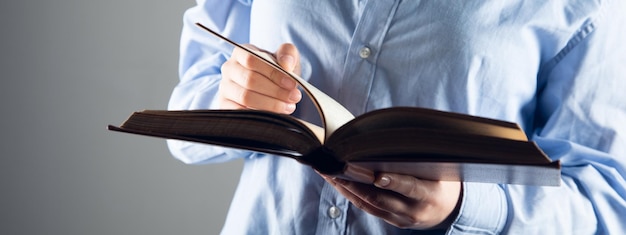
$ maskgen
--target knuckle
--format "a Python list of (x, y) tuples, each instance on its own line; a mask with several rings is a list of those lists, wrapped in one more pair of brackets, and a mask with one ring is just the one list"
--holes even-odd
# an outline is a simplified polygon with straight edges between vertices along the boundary
[(430, 191), (430, 190), (426, 189), (427, 186), (422, 182), (414, 178), (410, 178), (410, 180), (405, 181), (402, 187), (406, 188), (405, 192), (407, 193), (406, 197), (407, 196), (421, 200), (425, 198)]
[(222, 78), (226, 78), (230, 77), (230, 74), (232, 74), (232, 63), (229, 63), (228, 61), (224, 63), (223, 63), (220, 68), (220, 71), (222, 75)]
[(222, 79), (231, 80), (232, 80), (234, 76), (232, 76), (236, 74), (236, 68), (237, 68), (234, 62), (232, 62), (226, 61), (220, 68), (220, 70), (222, 75)]
[(227, 60), (221, 65), (221, 68), (220, 68), (222, 72), (228, 71), (231, 67), (232, 69), (233, 62), (234, 62), (232, 58), (231, 58)]
[(253, 96), (251, 92), (249, 90), (245, 89), (239, 89), (238, 95), (237, 95), (239, 103), (245, 106), (250, 106), (253, 100), (254, 100), (252, 96)]
[(250, 89), (254, 88), (255, 83), (254, 85), (255, 77), (254, 79), (255, 74), (253, 71), (247, 70), (243, 70), (245, 71), (242, 71), (240, 79), (239, 84), (243, 87)]
[(286, 109), (284, 104), (280, 102), (274, 102), (273, 106), (273, 110), (271, 111), (278, 112), (282, 112)]
[(241, 65), (247, 68), (252, 68), (256, 66), (257, 59), (251, 55), (247, 53), (240, 56), (238, 61), (239, 61)]
[(358, 208), (362, 210), (365, 210), (366, 208), (365, 203), (361, 201), (355, 201), (351, 203), (353, 204), (353, 205)]
[(220, 85), (219, 91), (220, 95), (226, 99), (241, 105), (245, 105), (244, 103), (244, 99), (247, 95), (245, 94), (246, 90), (240, 86), (236, 85), (232, 82), (222, 82)]
[(222, 91), (218, 91), (218, 96), (219, 108), (222, 109), (238, 109), (242, 107), (236, 102), (232, 100)]
[(373, 205), (377, 207), (383, 206), (385, 204), (385, 200), (384, 197), (381, 196), (381, 194), (367, 194), (369, 195), (365, 195), (365, 201), (366, 201)]
[(388, 220), (384, 220), (388, 223), (398, 228), (403, 229), (412, 229), (421, 228), (421, 226), (419, 224), (415, 223), (409, 219), (403, 218), (404, 219)]
[(279, 78), (282, 73), (275, 69), (271, 69), (270, 71), (269, 78), (274, 81), (275, 81)]
[(423, 197), (422, 192), (419, 188), (414, 185), (408, 185), (409, 188), (408, 193), (409, 191), (409, 196), (421, 198)]
[(222, 97), (228, 98), (232, 98), (231, 94), (233, 91), (233, 89), (237, 89), (231, 84), (233, 83), (229, 80), (224, 79), (219, 83), (218, 88), (218, 94)]
[(415, 227), (421, 225), (423, 222), (425, 220), (418, 215), (414, 215), (407, 218), (408, 220), (405, 226), (410, 227)]
[(409, 217), (404, 217), (403, 221), (399, 222), (396, 221), (393, 225), (399, 228), (404, 229), (408, 229), (425, 228), (424, 224), (424, 220), (420, 219), (421, 218)]
[(418, 227), (419, 228), (423, 228), (433, 226), (439, 223), (440, 222), (434, 222), (437, 220), (436, 211), (438, 210), (432, 210), (432, 208), (428, 205), (422, 205), (420, 206), (414, 207), (416, 212), (417, 211), (419, 212), (417, 213), (413, 213), (410, 215), (406, 215), (405, 217), (407, 220), (408, 226), (410, 226), (414, 228)]
[(289, 90), (278, 88), (276, 92), (277, 95), (281, 100), (286, 101), (290, 101), (290, 97), (292, 92), (292, 90)]
[(409, 229), (414, 227), (409, 223), (401, 223), (395, 222), (391, 224), (401, 229)]

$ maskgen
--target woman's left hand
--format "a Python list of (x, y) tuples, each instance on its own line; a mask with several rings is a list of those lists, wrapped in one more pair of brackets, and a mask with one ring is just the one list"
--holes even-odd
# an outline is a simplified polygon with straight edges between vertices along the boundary
[(330, 183), (343, 195), (357, 207), (373, 215), (381, 218), (387, 222), (400, 228), (421, 229), (447, 229), (457, 216), (461, 198), (461, 182), (421, 180), (412, 176), (388, 173), (380, 173), (375, 177), (374, 186), (322, 175), (325, 180)]

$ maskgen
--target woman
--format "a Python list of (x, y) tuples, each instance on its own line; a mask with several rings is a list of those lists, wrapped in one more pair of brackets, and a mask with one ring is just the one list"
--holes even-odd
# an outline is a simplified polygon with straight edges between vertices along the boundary
[(464, 113), (519, 123), (530, 138), (540, 146), (549, 157), (562, 163), (562, 187), (547, 187), (430, 181), (381, 172), (372, 186), (325, 177), (292, 160), (263, 154), (176, 141), (168, 142), (173, 155), (187, 163), (202, 164), (244, 158), (244, 169), (223, 230), (224, 234), (416, 234), (424, 232), (455, 234), (617, 234), (626, 232), (626, 225), (619, 219), (626, 215), (626, 137), (626, 97), (620, 88), (626, 87), (626, 46), (624, 1), (475, 1), (297, 1), (199, 1), (197, 6), (186, 12), (181, 44), (180, 84), (174, 89), (169, 109), (245, 108), (287, 113), (312, 122), (319, 122), (315, 107), (304, 98), (294, 83), (275, 75), (273, 71), (194, 26), (194, 22), (200, 22), (240, 43), (249, 43), (264, 50), (272, 51), (282, 67), (297, 73), (348, 108), (355, 115), (390, 106), (414, 106)]

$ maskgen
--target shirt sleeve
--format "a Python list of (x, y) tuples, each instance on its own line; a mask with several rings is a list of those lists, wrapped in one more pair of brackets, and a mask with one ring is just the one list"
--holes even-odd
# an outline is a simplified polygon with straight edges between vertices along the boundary
[(626, 18), (620, 9), (626, 9), (624, 1), (607, 1), (599, 13), (583, 25), (573, 36), (565, 47), (551, 60), (546, 63), (538, 78), (538, 94), (536, 102), (536, 113), (532, 138), (553, 160), (560, 160), (562, 164), (562, 183), (560, 187), (536, 187), (513, 185), (464, 184), (464, 201), (457, 219), (447, 234), (460, 234), (469, 232), (477, 234), (623, 234), (626, 230), (626, 223), (622, 220), (626, 214), (626, 133), (626, 91), (626, 65), (626, 45)]
[[(180, 44), (179, 75), (180, 81), (173, 91), (167, 109), (174, 110), (207, 109), (217, 108), (215, 98), (221, 78), (221, 66), (231, 54), (233, 48), (195, 25), (197, 22), (217, 31), (231, 39), (240, 43), (247, 43), (249, 39), (250, 8), (251, 0), (228, 1), (220, 0), (197, 0), (197, 5), (187, 10), (184, 15), (183, 27)], [(188, 164), (193, 164), (223, 162), (237, 157), (251, 155), (245, 151), (168, 139), (168, 146), (174, 157)]]

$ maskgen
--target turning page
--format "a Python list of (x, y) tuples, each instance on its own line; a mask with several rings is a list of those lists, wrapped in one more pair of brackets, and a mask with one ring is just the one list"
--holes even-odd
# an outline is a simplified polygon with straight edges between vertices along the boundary
[(324, 133), (324, 139), (320, 140), (323, 144), (327, 138), (340, 127), (354, 118), (354, 115), (352, 114), (344, 107), (332, 98), (315, 87), (299, 76), (283, 69), (270, 54), (264, 52), (252, 50), (233, 41), (227, 38), (199, 23), (195, 24), (210, 33), (234, 46), (239, 48), (249, 53), (264, 62), (295, 80), (303, 89), (313, 102), (317, 108), (323, 123)]

